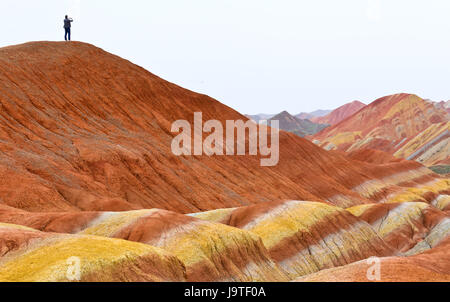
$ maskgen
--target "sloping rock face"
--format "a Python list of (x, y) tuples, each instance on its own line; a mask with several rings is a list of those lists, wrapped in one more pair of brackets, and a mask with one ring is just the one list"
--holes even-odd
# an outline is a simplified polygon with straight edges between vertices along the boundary
[(428, 246), (435, 246), (450, 235), (450, 231), (448, 223), (448, 215), (428, 204), (419, 202), (405, 202), (403, 203), (398, 203), (378, 204), (358, 206), (347, 209), (354, 215), (368, 222), (383, 240), (391, 246), (402, 252), (407, 252), (419, 243), (424, 241), (431, 234), (433, 239)]
[(195, 214), (195, 217), (221, 222), (256, 234), (261, 237), (272, 257), (289, 275), (291, 279), (327, 268), (339, 266), (373, 256), (383, 256), (392, 254), (393, 250), (378, 236), (368, 224), (354, 217), (344, 210), (321, 203), (294, 201), (268, 203), (235, 209), (214, 211), (205, 213)]
[(274, 263), (260, 238), (254, 234), (222, 224), (197, 219), (192, 217), (163, 210), (152, 209), (126, 212), (110, 212), (44, 213), (27, 213), (8, 210), (0, 212), (0, 222), (13, 221), (18, 224), (35, 228), (41, 231), (63, 233), (91, 235), (143, 243), (163, 249), (177, 257), (186, 268), (186, 275), (187, 281), (195, 282), (214, 281), (238, 281), (243, 282), (268, 281), (272, 282), (289, 280), (288, 275)]
[[(143, 244), (122, 240), (91, 236), (68, 235), (45, 233), (19, 226), (0, 224), (0, 282), (35, 282), (88, 281), (107, 282), (142, 281), (185, 281), (185, 268), (181, 261), (160, 249)], [(73, 274), (70, 268), (70, 261), (74, 256), (79, 260), (79, 273)]]
[(404, 161), (402, 160), (404, 159), (395, 157), (394, 156), (388, 153), (382, 151), (371, 149), (359, 149), (347, 153), (347, 155), (351, 158), (355, 160), (361, 161), (374, 164), (385, 164)]
[(432, 205), (437, 208), (443, 211), (450, 211), (450, 195), (439, 195), (432, 201)]
[(438, 123), (431, 125), (426, 129), (410, 140), (393, 154), (397, 157), (404, 158), (410, 160), (415, 160), (427, 166), (442, 164), (448, 164), (450, 161), (450, 121), (446, 122)]
[[(167, 250), (177, 256), (186, 265), (188, 281), (238, 281), (242, 282), (261, 281), (288, 281), (287, 277), (270, 258), (268, 253), (260, 238), (249, 232), (244, 231), (221, 224), (199, 220), (191, 217), (162, 210), (144, 211), (143, 215), (136, 219), (132, 213), (112, 214), (107, 214), (105, 219), (99, 219), (88, 228), (82, 231), (82, 233), (123, 239), (141, 242)], [(125, 223), (117, 223), (116, 221), (132, 215), (132, 218)]]
[(354, 101), (350, 103), (348, 103), (334, 110), (330, 113), (322, 117), (316, 117), (311, 119), (312, 122), (320, 124), (336, 125), (347, 118), (351, 116), (366, 106), (365, 104), (359, 101)]
[(386, 257), (380, 259), (379, 273), (380, 273), (378, 280), (372, 277), (371, 272), (374, 262), (365, 260), (354, 263), (341, 267), (326, 270), (307, 276), (295, 280), (301, 282), (368, 282), (368, 270), (371, 281), (386, 282), (450, 282), (450, 259), (447, 252), (450, 248), (450, 240), (447, 240), (439, 246), (422, 254), (408, 257)]
[(345, 151), (352, 151), (362, 149), (374, 149), (384, 151), (409, 160), (416, 160), (427, 165), (433, 165), (446, 160), (450, 155), (450, 150), (448, 146), (450, 116), (445, 110), (414, 95), (408, 94), (398, 94), (378, 99), (341, 122), (315, 135), (312, 139), (321, 146), (327, 149), (335, 149)]

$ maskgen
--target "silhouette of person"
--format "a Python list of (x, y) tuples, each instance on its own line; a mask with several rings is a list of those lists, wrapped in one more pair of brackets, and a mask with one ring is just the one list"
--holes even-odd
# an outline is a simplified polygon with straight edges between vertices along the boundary
[(66, 42), (68, 39), (70, 42), (71, 38), (71, 22), (73, 22), (73, 19), (68, 17), (66, 14), (64, 21), (65, 37)]

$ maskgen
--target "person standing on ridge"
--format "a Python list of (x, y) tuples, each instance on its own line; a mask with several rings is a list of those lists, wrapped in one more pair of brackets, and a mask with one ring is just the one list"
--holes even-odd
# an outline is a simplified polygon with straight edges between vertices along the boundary
[(64, 21), (65, 37), (66, 42), (68, 39), (70, 42), (71, 38), (71, 22), (73, 22), (73, 19), (68, 17), (66, 14)]

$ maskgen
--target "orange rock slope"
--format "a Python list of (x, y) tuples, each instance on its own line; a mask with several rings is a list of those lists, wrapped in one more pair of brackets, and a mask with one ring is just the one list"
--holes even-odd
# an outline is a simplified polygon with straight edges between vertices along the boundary
[(397, 157), (412, 160), (416, 160), (426, 165), (434, 165), (447, 160), (450, 155), (449, 139), (450, 133), (450, 116), (442, 107), (422, 99), (415, 95), (407, 94), (398, 94), (379, 99), (359, 111), (345, 120), (315, 135), (312, 140), (319, 145), (329, 150), (333, 149), (347, 151), (353, 151), (361, 149), (375, 149), (391, 153)]
[[(36, 42), (0, 49), (0, 281), (73, 281), (67, 269), (77, 256), (80, 270), (76, 280), (87, 281), (286, 281), (358, 263), (369, 257), (394, 257), (395, 261), (437, 261), (432, 253), (446, 242), (448, 231), (450, 180), (439, 176), (416, 162), (392, 159), (389, 155), (381, 156), (325, 150), (291, 133), (280, 131), (280, 162), (275, 167), (260, 167), (260, 156), (176, 156), (171, 152), (172, 122), (182, 119), (192, 122), (195, 112), (202, 112), (204, 120), (247, 120), (244, 116), (207, 96), (192, 92), (167, 82), (129, 62), (88, 44)], [(437, 274), (426, 275), (429, 281), (441, 280), (449, 272), (444, 265)], [(438, 249), (436, 253), (448, 255), (448, 249)]]
[(398, 163), (387, 168), (357, 163), (344, 156), (327, 152), (307, 141), (289, 133), (280, 132), (280, 163), (274, 167), (261, 167), (259, 156), (174, 156), (170, 147), (175, 133), (171, 133), (171, 124), (178, 119), (193, 120), (194, 112), (203, 112), (203, 119), (236, 120), (247, 120), (244, 116), (209, 97), (192, 92), (165, 81), (137, 66), (88, 44), (37, 42), (0, 49), (0, 153), (0, 204), (33, 211), (130, 210), (156, 207), (183, 213), (246, 205), (267, 201), (288, 199), (325, 201), (346, 206), (371, 202), (353, 191), (353, 187), (402, 171), (405, 178), (413, 181), (421, 167), (410, 162)]

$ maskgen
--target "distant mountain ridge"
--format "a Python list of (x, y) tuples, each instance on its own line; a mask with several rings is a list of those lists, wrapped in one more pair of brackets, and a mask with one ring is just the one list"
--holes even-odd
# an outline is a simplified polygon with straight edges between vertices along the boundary
[(445, 110), (449, 113), (450, 113), (450, 100), (448, 101), (442, 101), (436, 104)]
[(296, 118), (303, 119), (307, 119), (311, 120), (314, 118), (321, 117), (325, 116), (331, 112), (333, 111), (331, 110), (324, 110), (320, 109), (309, 113), (303, 112), (296, 115), (295, 116)]
[(291, 132), (299, 136), (303, 137), (315, 134), (330, 126), (329, 125), (325, 125), (314, 123), (307, 119), (300, 119), (292, 115), (288, 111), (284, 111), (279, 114), (275, 116), (268, 120), (269, 126), (271, 121), (278, 120), (279, 122), (279, 128), (286, 131)]
[[(332, 110), (322, 110), (320, 109), (309, 113), (305, 112), (300, 113), (294, 116), (297, 118), (303, 120), (307, 119), (311, 121), (314, 118), (326, 116), (328, 114), (332, 112)], [(266, 121), (275, 116), (277, 114), (267, 114), (262, 113), (258, 114), (246, 114), (245, 116), (250, 119), (256, 122), (257, 123), (261, 123), (262, 121)]]
[(260, 123), (264, 121), (266, 121), (274, 116), (276, 114), (260, 114), (252, 115), (246, 114), (245, 116), (250, 119), (256, 122), (256, 123)]

